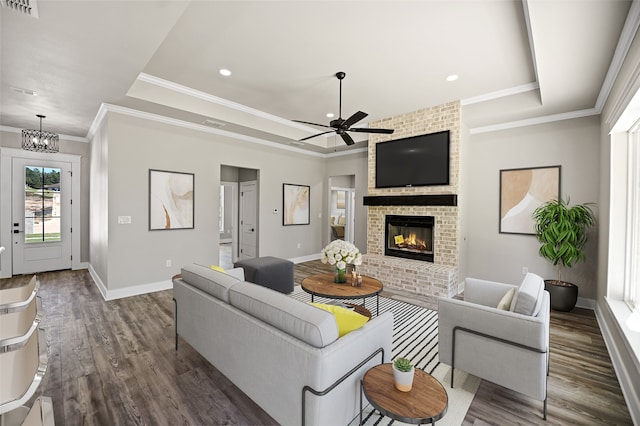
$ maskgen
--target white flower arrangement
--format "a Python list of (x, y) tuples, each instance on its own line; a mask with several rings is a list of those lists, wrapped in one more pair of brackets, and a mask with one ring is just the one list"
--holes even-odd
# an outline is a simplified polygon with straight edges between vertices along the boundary
[(358, 249), (354, 244), (339, 239), (331, 242), (325, 248), (321, 250), (321, 261), (325, 264), (335, 265), (339, 269), (345, 269), (346, 265), (350, 263), (357, 266), (362, 264), (362, 256)]

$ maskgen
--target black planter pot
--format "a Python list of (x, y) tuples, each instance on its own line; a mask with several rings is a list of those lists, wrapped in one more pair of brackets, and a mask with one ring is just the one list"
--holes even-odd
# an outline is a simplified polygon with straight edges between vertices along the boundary
[(545, 288), (550, 294), (550, 299), (551, 309), (558, 311), (567, 312), (571, 311), (575, 306), (577, 302), (578, 292), (578, 287), (574, 284), (562, 281), (558, 282), (557, 280), (545, 280)]

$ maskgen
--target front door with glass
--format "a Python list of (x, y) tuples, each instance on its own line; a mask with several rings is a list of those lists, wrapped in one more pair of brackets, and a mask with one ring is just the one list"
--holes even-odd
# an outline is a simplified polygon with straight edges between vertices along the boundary
[(13, 163), (12, 216), (13, 250), (13, 274), (31, 273), (71, 268), (71, 163), (55, 161), (46, 161), (14, 158)]

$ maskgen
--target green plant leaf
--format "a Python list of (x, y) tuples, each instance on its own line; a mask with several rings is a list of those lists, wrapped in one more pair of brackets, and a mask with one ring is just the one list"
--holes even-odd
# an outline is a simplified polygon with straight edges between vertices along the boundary
[(548, 260), (558, 267), (558, 280), (560, 280), (561, 268), (565, 266), (570, 268), (574, 263), (587, 259), (583, 249), (588, 239), (586, 230), (597, 223), (592, 207), (595, 203), (585, 203), (569, 207), (569, 197), (565, 201), (560, 198), (546, 202), (535, 210), (532, 215), (535, 222), (534, 226), (536, 238), (541, 244), (539, 251), (540, 256)]

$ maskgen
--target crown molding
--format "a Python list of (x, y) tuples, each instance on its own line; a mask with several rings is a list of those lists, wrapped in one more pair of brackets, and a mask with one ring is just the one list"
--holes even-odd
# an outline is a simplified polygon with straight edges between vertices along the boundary
[[(88, 143), (89, 141), (90, 140), (85, 137), (81, 137), (61, 134), (58, 134), (59, 138), (59, 139), (69, 141)], [(3, 131), (13, 133), (21, 133), (22, 129), (17, 128), (8, 126), (0, 125), (0, 131)]]
[(137, 80), (192, 97), (224, 107), (245, 113), (297, 129), (311, 132), (315, 132), (316, 130), (302, 124), (249, 107), (220, 97), (173, 82), (144, 73), (140, 73)]
[(484, 94), (474, 97), (464, 99), (460, 100), (461, 106), (465, 106), (488, 101), (518, 94), (539, 89), (539, 82), (533, 82), (501, 90)]
[(616, 79), (623, 65), (625, 59), (640, 25), (640, 2), (633, 1), (626, 19), (610, 65), (596, 102), (595, 108), (601, 113), (614, 85)]
[(116, 105), (103, 103), (101, 107), (98, 115), (94, 121), (96, 123), (100, 123), (104, 117), (102, 112), (104, 109), (104, 116), (108, 112), (121, 114), (174, 126), (198, 131), (244, 141), (270, 147), (315, 157), (326, 157), (326, 154), (314, 152), (273, 142), (267, 140), (249, 136), (231, 132), (203, 125), (189, 122), (160, 115), (141, 111)]
[(472, 128), (469, 131), (470, 134), (478, 134), (498, 131), (521, 127), (529, 126), (567, 120), (597, 115), (601, 113), (594, 108), (588, 109), (557, 114), (526, 119), (492, 125), (482, 127)]

